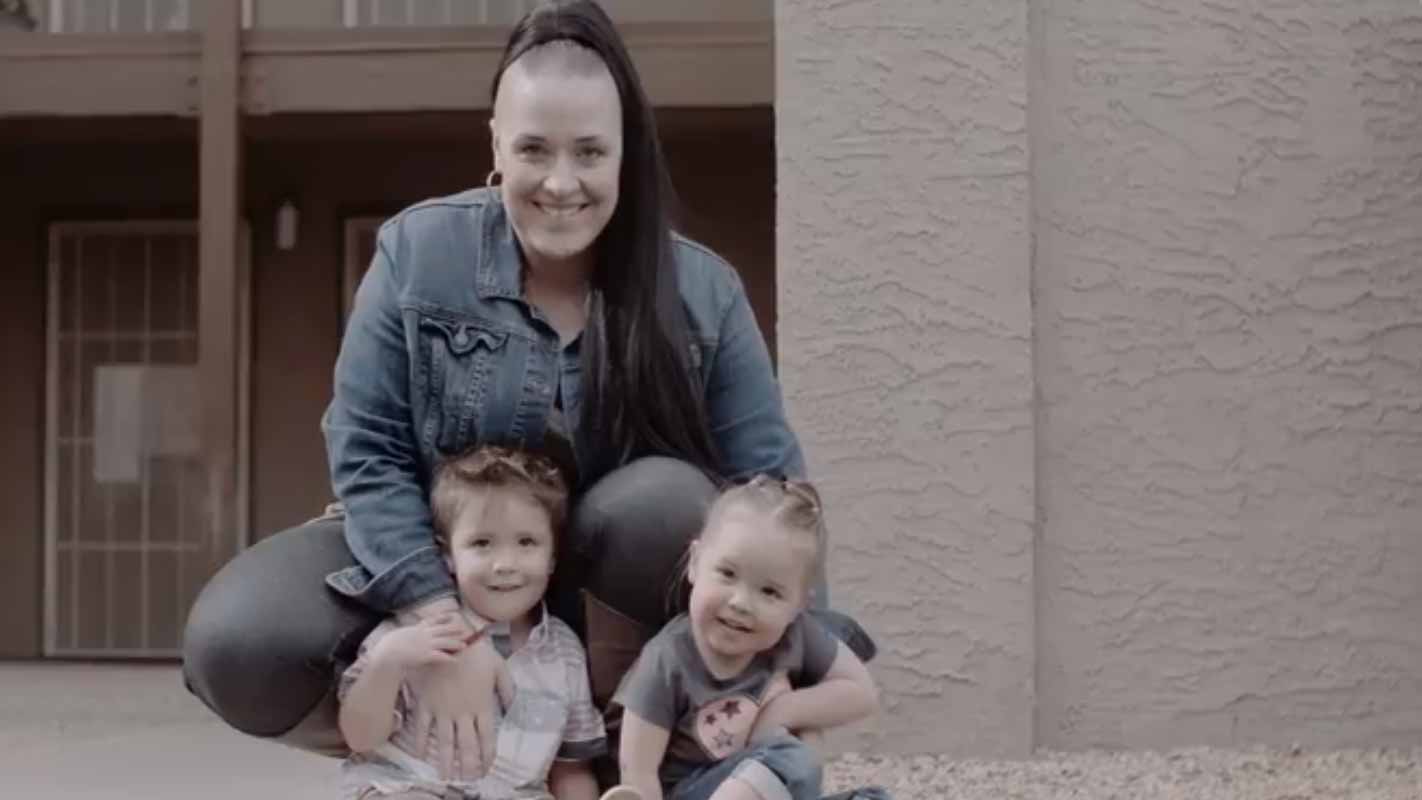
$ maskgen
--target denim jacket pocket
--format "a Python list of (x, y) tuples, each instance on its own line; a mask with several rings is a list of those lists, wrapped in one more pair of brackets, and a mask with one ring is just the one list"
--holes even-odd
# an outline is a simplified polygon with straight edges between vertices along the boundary
[(422, 316), (419, 322), (423, 387), (428, 413), (421, 430), (422, 440), (435, 450), (446, 453), (460, 452), (477, 440), (481, 419), (487, 408), (493, 379), (508, 338), (507, 332), (490, 329), (473, 322)]

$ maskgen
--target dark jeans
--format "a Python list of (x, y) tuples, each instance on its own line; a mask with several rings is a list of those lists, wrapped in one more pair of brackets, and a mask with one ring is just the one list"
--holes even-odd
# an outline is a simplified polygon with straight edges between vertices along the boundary
[[(355, 563), (344, 541), (341, 519), (316, 520), (266, 538), (225, 565), (201, 592), (190, 612), (184, 637), (183, 670), (188, 688), (232, 727), (255, 736), (273, 738), (306, 750), (340, 756), (347, 752), (336, 723), (335, 676), (354, 658), (360, 643), (382, 617), (325, 587), (325, 575)], [(584, 630), (585, 599), (610, 609), (652, 633), (676, 612), (682, 597), (678, 571), (688, 543), (698, 532), (715, 487), (704, 475), (686, 463), (666, 458), (645, 458), (609, 473), (575, 500), (548, 600), (551, 610), (586, 638), (596, 639), (599, 632)], [(818, 609), (814, 613), (865, 660), (873, 657), (874, 645), (861, 628), (845, 615)], [(597, 660), (595, 641), (590, 642), (590, 659)]]

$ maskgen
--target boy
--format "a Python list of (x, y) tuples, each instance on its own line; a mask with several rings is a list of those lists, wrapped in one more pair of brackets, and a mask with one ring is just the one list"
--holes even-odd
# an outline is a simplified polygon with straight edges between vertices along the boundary
[(432, 481), (430, 501), (437, 543), (456, 582), (462, 607), (492, 623), (485, 633), (508, 662), (501, 686), (507, 711), (498, 724), (495, 758), (484, 776), (474, 781), (442, 781), (435, 765), (417, 756), (422, 738), (411, 713), (413, 698), (407, 678), (417, 670), (453, 660), (469, 643), (461, 620), (437, 617), (401, 627), (388, 620), (376, 627), (362, 644), (359, 657), (339, 681), (340, 728), (354, 755), (343, 766), (347, 798), (354, 800), (597, 800), (597, 787), (589, 762), (607, 749), (602, 719), (591, 701), (584, 650), (570, 627), (547, 613), (542, 601), (554, 568), (556, 537), (566, 518), (567, 488), (556, 467), (545, 458), (502, 448), (484, 447), (439, 465)]

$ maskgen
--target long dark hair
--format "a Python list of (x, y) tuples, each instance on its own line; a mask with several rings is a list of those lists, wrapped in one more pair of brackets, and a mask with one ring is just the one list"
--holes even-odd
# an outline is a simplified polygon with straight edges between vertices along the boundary
[(691, 361), (689, 323), (682, 303), (672, 243), (669, 209), (674, 197), (651, 109), (628, 51), (606, 12), (594, 0), (549, 0), (538, 5), (515, 24), (492, 81), (491, 102), (496, 99), (503, 72), (527, 51), (554, 42), (571, 42), (595, 52), (603, 60), (619, 92), (622, 109), (623, 141), (619, 197), (613, 216), (599, 237), (597, 259), (592, 278), (593, 298), (582, 344), (583, 388), (582, 428), (590, 435), (600, 467), (611, 467), (641, 455), (658, 454), (680, 457), (713, 474), (719, 473), (716, 450), (710, 434), (702, 382)]

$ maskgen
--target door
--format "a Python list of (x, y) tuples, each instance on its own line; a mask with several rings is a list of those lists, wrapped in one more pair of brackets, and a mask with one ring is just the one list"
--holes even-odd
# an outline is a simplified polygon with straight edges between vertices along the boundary
[(247, 543), (248, 383), (247, 348), (249, 321), (245, 253), (239, 254), (239, 410), (238, 497), (217, 507), (237, 509), (232, 519), (216, 520), (210, 510), (208, 474), (201, 446), (198, 371), (198, 223), (187, 221), (60, 223), (50, 228), (45, 476), (46, 592), (44, 653), (50, 657), (176, 657), (187, 612), (205, 581)]
[(385, 220), (385, 216), (356, 216), (346, 218), (343, 222), (342, 320), (344, 328), (344, 321), (351, 311), (354, 295), (374, 256), (378, 229)]

